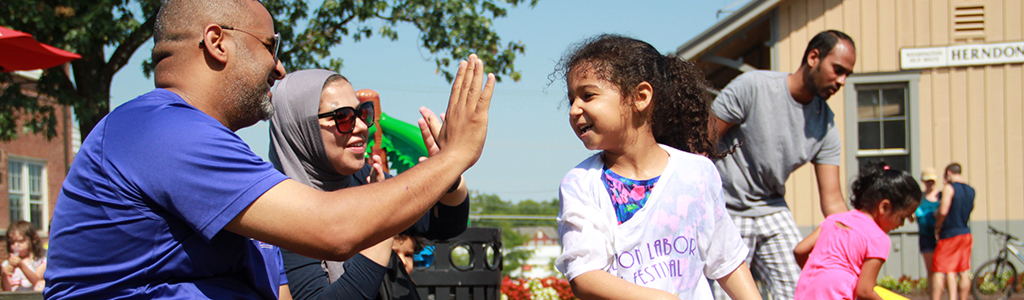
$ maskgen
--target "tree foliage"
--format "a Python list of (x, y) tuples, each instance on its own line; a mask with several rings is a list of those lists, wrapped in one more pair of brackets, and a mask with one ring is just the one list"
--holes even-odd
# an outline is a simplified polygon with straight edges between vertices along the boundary
[[(530, 240), (531, 236), (518, 234), (514, 229), (518, 227), (531, 226), (545, 226), (556, 227), (555, 219), (543, 220), (480, 219), (471, 221), (471, 226), (492, 227), (502, 228), (503, 258), (503, 275), (508, 276), (510, 272), (519, 268), (533, 255), (532, 250), (517, 248)], [(530, 216), (546, 216), (553, 217), (557, 215), (559, 208), (557, 198), (544, 202), (537, 202), (529, 199), (514, 203), (500, 199), (497, 195), (490, 194), (472, 193), (471, 198), (472, 203), (471, 214), (476, 215), (507, 215)]]
[[(402, 24), (410, 24), (419, 30), (420, 47), (428, 51), (436, 66), (436, 72), (451, 81), (454, 75), (448, 69), (451, 64), (476, 52), (484, 61), (488, 72), (495, 73), (499, 80), (506, 76), (518, 81), (520, 76), (513, 63), (516, 55), (524, 53), (526, 47), (520, 42), (503, 42), (493, 28), (492, 20), (507, 16), (507, 8), (522, 4), (535, 5), (537, 0), (326, 0), (318, 8), (311, 8), (307, 0), (264, 0), (264, 4), (275, 19), (275, 28), (282, 36), (280, 58), (288, 70), (311, 68), (341, 69), (343, 59), (330, 56), (332, 47), (373, 37), (379, 37), (397, 40), (399, 36), (396, 27)], [(58, 0), (0, 0), (0, 25), (32, 34), (41, 42), (80, 54), (82, 58), (71, 62), (70, 70), (60, 67), (45, 70), (37, 85), (39, 93), (55, 99), (56, 103), (73, 106), (83, 139), (108, 112), (112, 79), (143, 44), (152, 37), (155, 17), (160, 5), (160, 0), (106, 0), (84, 1)], [(0, 141), (16, 138), (20, 126), (51, 138), (57, 135), (52, 101), (41, 100), (35, 93), (25, 93), (10, 73), (0, 73), (0, 85), (4, 90), (0, 97)], [(148, 77), (153, 67), (148, 58), (142, 69)], [(106, 53), (106, 48), (113, 48), (113, 53)]]

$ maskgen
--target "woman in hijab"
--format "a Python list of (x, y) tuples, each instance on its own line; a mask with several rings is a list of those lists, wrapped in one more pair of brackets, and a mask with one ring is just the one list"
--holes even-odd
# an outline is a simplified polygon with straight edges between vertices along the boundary
[[(275, 88), (273, 102), (276, 111), (271, 120), (271, 141), (270, 160), (276, 168), (295, 180), (324, 191), (331, 191), (361, 185), (392, 177), (380, 168), (380, 158), (375, 156), (373, 166), (366, 163), (366, 146), (368, 142), (368, 126), (372, 124), (374, 115), (371, 101), (360, 105), (353, 88), (346, 78), (334, 72), (325, 70), (303, 70), (289, 73)], [(290, 289), (294, 299), (418, 299), (415, 289), (399, 258), (392, 252), (392, 238), (366, 249), (346, 262), (320, 261), (281, 249)], [(433, 239), (448, 239), (464, 232), (468, 220), (469, 204), (467, 189), (461, 177), (419, 221), (403, 233)], [(432, 112), (424, 108), (420, 124), (429, 153), (436, 153), (437, 147), (426, 123), (440, 129), (440, 122)], [(381, 213), (355, 211), (351, 213)]]

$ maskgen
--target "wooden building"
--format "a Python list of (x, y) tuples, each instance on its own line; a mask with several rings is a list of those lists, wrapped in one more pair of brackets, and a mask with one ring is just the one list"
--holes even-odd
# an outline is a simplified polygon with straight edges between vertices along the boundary
[[(987, 233), (987, 225), (1024, 237), (1024, 108), (1021, 103), (1024, 92), (1024, 23), (1024, 5), (1018, 0), (752, 0), (744, 6), (678, 48), (676, 55), (697, 62), (718, 90), (742, 72), (757, 69), (791, 72), (797, 70), (808, 41), (818, 32), (834, 28), (849, 34), (856, 43), (857, 60), (854, 72), (843, 88), (828, 100), (844, 143), (842, 172), (844, 196), (849, 197), (848, 186), (856, 174), (859, 161), (882, 159), (919, 177), (922, 168), (932, 167), (940, 171), (952, 161), (963, 164), (965, 181), (976, 188), (977, 194), (971, 224), (975, 242), (971, 267), (976, 267), (993, 256), (1000, 244)], [(792, 174), (786, 184), (786, 200), (802, 232), (808, 233), (823, 220), (813, 168), (805, 166)], [(893, 249), (881, 275), (923, 277), (924, 270), (917, 243), (917, 224), (909, 224), (891, 233)]]

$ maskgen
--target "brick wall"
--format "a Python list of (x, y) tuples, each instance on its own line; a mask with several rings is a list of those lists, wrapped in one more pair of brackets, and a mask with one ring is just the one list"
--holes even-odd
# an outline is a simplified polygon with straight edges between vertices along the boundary
[[(8, 172), (8, 162), (12, 158), (38, 162), (45, 161), (45, 185), (44, 196), (46, 204), (44, 211), (44, 223), (48, 223), (67, 172), (73, 159), (72, 144), (72, 132), (74, 128), (71, 119), (72, 112), (68, 106), (55, 106), (55, 112), (57, 119), (57, 136), (49, 140), (42, 134), (36, 134), (20, 132), (17, 139), (6, 142), (0, 142), (0, 233), (5, 233), (11, 222), (10, 218), (9, 201), (10, 178)], [(48, 239), (48, 233), (44, 230), (39, 233), (45, 244)], [(6, 245), (5, 239), (0, 237), (0, 245)], [(6, 253), (6, 247), (0, 253)]]

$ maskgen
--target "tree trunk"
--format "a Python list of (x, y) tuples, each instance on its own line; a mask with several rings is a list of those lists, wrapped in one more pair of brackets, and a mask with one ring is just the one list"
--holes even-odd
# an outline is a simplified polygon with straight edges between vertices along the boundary
[(106, 74), (104, 66), (107, 64), (102, 46), (99, 44), (80, 59), (72, 62), (75, 80), (76, 95), (79, 99), (74, 102), (75, 114), (78, 120), (82, 140), (83, 142), (99, 121), (109, 113), (109, 98), (113, 74)]

